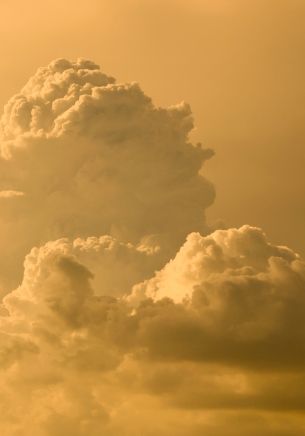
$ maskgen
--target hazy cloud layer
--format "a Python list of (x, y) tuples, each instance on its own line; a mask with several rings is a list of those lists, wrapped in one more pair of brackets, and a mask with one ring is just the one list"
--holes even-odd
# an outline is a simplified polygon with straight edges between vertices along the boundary
[(187, 135), (192, 126), (190, 108), (184, 104), (166, 109), (156, 108), (137, 85), (117, 85), (92, 62), (57, 60), (39, 71), (6, 106), (2, 120), (2, 152), (0, 184), (2, 254), (1, 271), (3, 284), (19, 282), (13, 291), (6, 290), (0, 310), (0, 433), (5, 436), (86, 436), (135, 436), (170, 436), (234, 436), (238, 435), (287, 436), (304, 434), (305, 390), (304, 364), (305, 262), (291, 249), (270, 244), (262, 229), (246, 226), (237, 229), (218, 230), (208, 235), (203, 211), (213, 200), (213, 188), (199, 174), (203, 163), (212, 153), (189, 143)]

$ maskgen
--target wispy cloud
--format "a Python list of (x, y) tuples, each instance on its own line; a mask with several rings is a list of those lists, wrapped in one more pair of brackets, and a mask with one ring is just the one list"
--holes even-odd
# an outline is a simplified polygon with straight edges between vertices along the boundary
[(12, 190), (2, 190), (4, 191), (0, 191), (0, 198), (9, 198), (20, 197), (25, 195), (24, 192), (20, 191)]

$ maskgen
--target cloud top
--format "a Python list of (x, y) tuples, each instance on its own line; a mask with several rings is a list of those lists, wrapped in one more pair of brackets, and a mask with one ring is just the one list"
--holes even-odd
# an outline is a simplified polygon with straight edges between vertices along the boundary
[(47, 67), (40, 68), (37, 72), (22, 89), (20, 92), (11, 98), (5, 107), (1, 122), (2, 135), (4, 142), (2, 149), (4, 155), (9, 154), (9, 144), (18, 143), (23, 137), (32, 136), (57, 136), (65, 129), (58, 126), (64, 124), (63, 119), (67, 117), (72, 108), (82, 104), (80, 103), (93, 94), (95, 88), (105, 87), (110, 84), (114, 83), (114, 79), (102, 73), (97, 65), (92, 62), (86, 60), (80, 59), (75, 62), (71, 62), (65, 59), (57, 59), (49, 64)]

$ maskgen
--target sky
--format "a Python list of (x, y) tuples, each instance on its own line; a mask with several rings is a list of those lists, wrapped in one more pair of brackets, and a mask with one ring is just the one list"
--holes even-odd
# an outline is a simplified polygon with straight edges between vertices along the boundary
[(304, 435), (304, 384), (305, 247), (304, 98), (305, 3), (301, 0), (166, 0), (68, 1), (2, 0), (0, 7), (0, 102), (3, 112), (0, 122), (0, 235), (2, 255), (0, 265), (0, 368), (1, 374), (0, 429), (3, 436), (119, 435), (235, 436), (244, 435), (281, 436)]
[(230, 226), (239, 226), (246, 222), (263, 227), (273, 242), (288, 245), (304, 255), (305, 238), (303, 228), (305, 213), (304, 196), (305, 192), (303, 143), (305, 135), (303, 118), (304, 78), (305, 63), (302, 55), (305, 43), (303, 27), (305, 8), (303, 0), (252, 1), (232, 0), (193, 0), (186, 2), (176, 0), (154, 1), (129, 0), (110, 2), (92, 0), (84, 1), (25, 1), (1, 1), (1, 44), (0, 53), (2, 58), (0, 100), (1, 107), (10, 96), (18, 91), (39, 66), (59, 57), (74, 59), (80, 56), (92, 59), (121, 81), (137, 81), (157, 105), (169, 105), (184, 100), (191, 105), (197, 125), (192, 137), (215, 151), (217, 157), (209, 162), (205, 170), (217, 189), (217, 199), (208, 213), (212, 221), (222, 220)]

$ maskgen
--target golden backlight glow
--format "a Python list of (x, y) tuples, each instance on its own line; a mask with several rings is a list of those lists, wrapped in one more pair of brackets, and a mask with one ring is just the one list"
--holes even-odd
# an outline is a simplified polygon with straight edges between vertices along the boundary
[(305, 4), (300, 0), (188, 0), (65, 1), (11, 0), (0, 4), (1, 65), (0, 74), (0, 102), (4, 108), (0, 122), (0, 237), (2, 254), (0, 264), (0, 435), (8, 436), (305, 436), (305, 273), (304, 86)]

